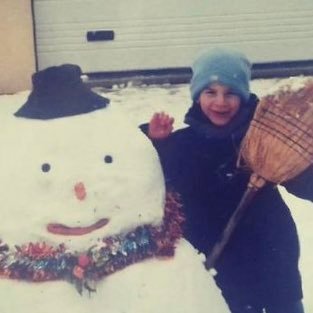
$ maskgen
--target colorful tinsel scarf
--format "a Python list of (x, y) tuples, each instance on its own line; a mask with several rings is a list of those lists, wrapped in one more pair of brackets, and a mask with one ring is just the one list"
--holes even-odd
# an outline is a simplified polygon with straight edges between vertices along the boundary
[(181, 226), (184, 219), (180, 210), (181, 206), (177, 194), (168, 192), (166, 198), (163, 222), (160, 226), (144, 225), (137, 228), (125, 234), (121, 234), (103, 238), (102, 242), (97, 245), (91, 247), (86, 251), (82, 253), (71, 252), (62, 244), (56, 247), (48, 245), (44, 242), (36, 243), (29, 243), (22, 246), (16, 246), (12, 249), (4, 243), (0, 243), (0, 277), (5, 278), (30, 281), (31, 282), (40, 282), (54, 280), (66, 280), (74, 284), (79, 292), (82, 293), (84, 288), (90, 291), (95, 291), (95, 285), (98, 280), (130, 265), (148, 258), (165, 256), (169, 257), (174, 255), (175, 245), (176, 241), (182, 236), (182, 231)]

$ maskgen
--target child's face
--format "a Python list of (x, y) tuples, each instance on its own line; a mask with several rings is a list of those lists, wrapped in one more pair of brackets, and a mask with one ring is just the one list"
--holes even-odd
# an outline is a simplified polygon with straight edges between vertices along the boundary
[(235, 94), (231, 91), (229, 87), (216, 83), (211, 85), (200, 93), (199, 102), (202, 111), (205, 115), (214, 125), (219, 126), (224, 126), (228, 124), (236, 114), (239, 110), (241, 101), (239, 96)]

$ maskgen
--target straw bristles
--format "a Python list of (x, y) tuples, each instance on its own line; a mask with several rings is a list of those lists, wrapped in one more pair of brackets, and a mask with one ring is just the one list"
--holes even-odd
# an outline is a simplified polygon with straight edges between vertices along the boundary
[(247, 133), (242, 143), (240, 152), (239, 163), (242, 157), (246, 165), (255, 173), (268, 181), (278, 184), (288, 180), (296, 176), (313, 163), (313, 80), (307, 80), (303, 87), (298, 90), (292, 90), (291, 86), (286, 86), (281, 88), (272, 95), (267, 96), (261, 99)]

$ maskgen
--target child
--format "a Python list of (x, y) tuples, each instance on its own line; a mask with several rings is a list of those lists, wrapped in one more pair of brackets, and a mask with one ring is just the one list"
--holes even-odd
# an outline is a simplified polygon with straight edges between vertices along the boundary
[[(250, 73), (250, 64), (244, 55), (239, 52), (221, 49), (216, 49), (199, 56), (192, 68), (193, 72), (190, 87), (193, 103), (184, 120), (189, 127), (172, 132), (174, 119), (163, 113), (155, 113), (145, 130), (159, 153), (167, 185), (180, 193), (183, 201), (186, 218), (185, 237), (201, 252), (208, 253), (220, 236), (230, 216), (236, 207), (246, 188), (250, 174), (235, 166), (240, 143), (248, 128), (258, 101), (257, 97), (249, 91)], [(233, 313), (303, 313), (301, 278), (298, 268), (299, 246), (296, 228), (290, 212), (275, 186), (268, 184), (256, 196), (216, 264), (216, 281)], [(302, 178), (286, 184), (288, 190), (307, 199), (313, 200), (313, 176), (311, 167)]]

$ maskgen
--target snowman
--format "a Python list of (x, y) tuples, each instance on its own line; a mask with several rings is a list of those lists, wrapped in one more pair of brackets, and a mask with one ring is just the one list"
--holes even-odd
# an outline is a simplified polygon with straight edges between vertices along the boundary
[(127, 113), (108, 105), (108, 100), (94, 93), (84, 85), (80, 77), (81, 72), (79, 66), (67, 64), (46, 69), (33, 75), (33, 90), (24, 105), (13, 114), (6, 103), (0, 103), (0, 142), (2, 149), (0, 157), (1, 216), (0, 237), (0, 313), (56, 313), (83, 313), (98, 312), (121, 313), (160, 313), (225, 313), (229, 311), (212, 277), (203, 267), (204, 257), (182, 238), (181, 225), (183, 221), (178, 196), (165, 190), (162, 173), (157, 155), (149, 140), (136, 127), (130, 126), (127, 120)]

